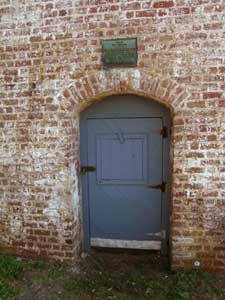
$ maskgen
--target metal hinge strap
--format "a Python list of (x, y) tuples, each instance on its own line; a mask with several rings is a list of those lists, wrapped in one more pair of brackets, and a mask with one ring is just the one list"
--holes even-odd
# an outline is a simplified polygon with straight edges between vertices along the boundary
[(154, 185), (147, 185), (147, 188), (154, 189), (158, 189), (162, 191), (160, 192), (165, 192), (166, 190), (166, 183), (164, 182), (160, 183), (162, 184)]
[(148, 233), (147, 235), (149, 236), (158, 237), (164, 240), (166, 239), (166, 230), (161, 230), (160, 232), (152, 233)]

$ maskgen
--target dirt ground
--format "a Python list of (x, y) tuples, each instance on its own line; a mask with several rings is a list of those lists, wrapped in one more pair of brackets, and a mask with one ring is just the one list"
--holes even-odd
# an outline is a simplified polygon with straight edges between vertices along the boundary
[(146, 252), (131, 251), (93, 250), (90, 254), (84, 255), (80, 262), (74, 266), (53, 265), (42, 262), (32, 262), (22, 261), (18, 258), (0, 257), (0, 300), (87, 300), (94, 299), (105, 300), (109, 299), (130, 300), (141, 300), (145, 299), (164, 300), (177, 300), (181, 299), (194, 300), (220, 300), (225, 299), (225, 275), (221, 275), (210, 274), (197, 270), (190, 272), (170, 272), (167, 258), (161, 257), (159, 253), (146, 251)]

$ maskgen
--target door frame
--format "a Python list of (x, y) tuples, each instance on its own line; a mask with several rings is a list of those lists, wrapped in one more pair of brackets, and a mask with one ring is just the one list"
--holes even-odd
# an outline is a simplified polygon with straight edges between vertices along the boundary
[[(162, 179), (166, 184), (166, 191), (162, 195), (162, 227), (166, 229), (167, 232), (165, 237), (162, 241), (161, 253), (166, 256), (169, 251), (170, 225), (170, 213), (171, 191), (171, 176), (170, 157), (171, 123), (171, 117), (170, 110), (162, 104), (151, 99), (141, 96), (137, 96), (129, 94), (122, 95), (117, 95), (105, 97), (102, 101), (96, 102), (80, 113), (80, 159), (81, 165), (86, 166), (88, 162), (88, 152), (86, 146), (88, 142), (87, 127), (87, 119), (101, 119), (116, 117), (129, 117), (133, 118), (137, 117), (132, 113), (127, 116), (121, 115), (121, 112), (118, 108), (117, 114), (111, 115), (107, 117), (105, 114), (101, 114), (101, 105), (107, 101), (113, 102), (117, 98), (118, 103), (113, 104), (116, 109), (116, 104), (119, 104), (119, 100), (127, 99), (128, 102), (130, 98), (139, 105), (138, 101), (145, 102), (148, 107), (152, 109), (152, 115), (147, 117), (162, 117), (163, 126), (168, 127), (168, 136), (163, 139), (163, 146), (162, 157), (163, 161), (162, 174)], [(90, 233), (89, 196), (89, 190), (88, 173), (84, 174), (81, 174), (82, 196), (82, 213), (83, 235), (82, 247), (83, 251), (87, 251), (91, 249), (90, 240)], [(100, 108), (100, 113), (92, 112), (93, 107)]]

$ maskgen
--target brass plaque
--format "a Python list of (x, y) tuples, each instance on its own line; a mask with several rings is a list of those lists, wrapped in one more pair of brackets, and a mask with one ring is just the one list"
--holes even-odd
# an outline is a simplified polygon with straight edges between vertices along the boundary
[(133, 67), (137, 65), (137, 39), (135, 38), (130, 38), (128, 39), (122, 39), (104, 40), (102, 44), (102, 49), (103, 53), (102, 54), (103, 66), (106, 67)]

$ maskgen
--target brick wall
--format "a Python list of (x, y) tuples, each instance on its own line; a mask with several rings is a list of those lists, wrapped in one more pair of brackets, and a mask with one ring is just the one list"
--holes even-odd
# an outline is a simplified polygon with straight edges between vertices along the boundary
[[(76, 259), (80, 252), (82, 236), (81, 204), (79, 171), (79, 114), (85, 107), (107, 95), (123, 93), (132, 93), (150, 97), (170, 107), (173, 118), (173, 141), (171, 146), (173, 159), (171, 227), (171, 255), (173, 268), (193, 267), (195, 260), (200, 261), (204, 270), (225, 271), (225, 118), (224, 76), (225, 70), (224, 42), (225, 22), (225, 4), (223, 0), (176, 0), (172, 1), (118, 0), (1, 0), (0, 5), (0, 225), (0, 251), (28, 257), (67, 261)], [(138, 68), (103, 70), (101, 63), (101, 40), (116, 37), (138, 37)]]

